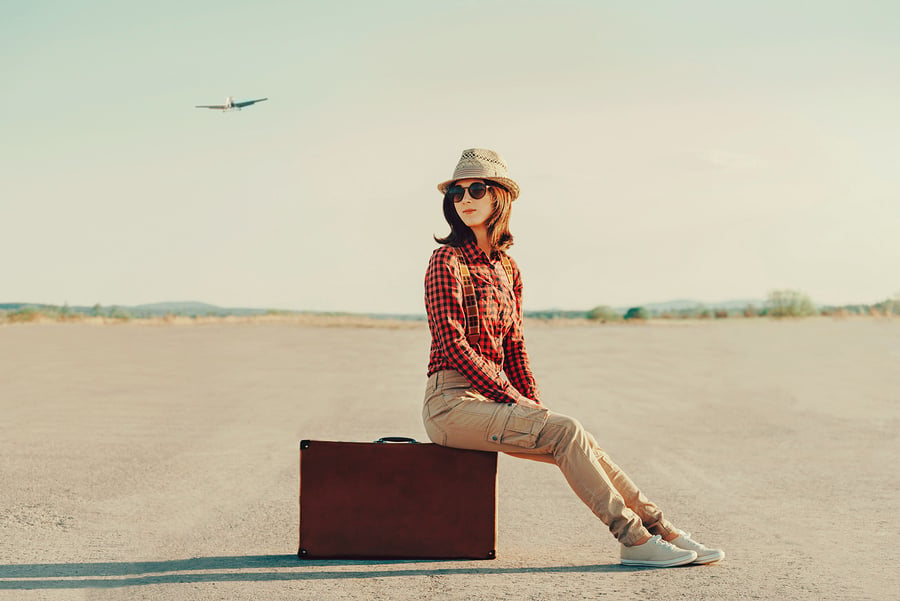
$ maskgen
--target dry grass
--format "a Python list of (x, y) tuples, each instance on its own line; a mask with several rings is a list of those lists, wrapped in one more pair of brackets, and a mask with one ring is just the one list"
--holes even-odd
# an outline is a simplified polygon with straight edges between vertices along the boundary
[(377, 328), (390, 329), (413, 329), (427, 327), (424, 320), (383, 319), (359, 315), (293, 314), (279, 314), (244, 316), (201, 316), (195, 317), (171, 315), (143, 318), (119, 318), (71, 314), (65, 315), (29, 310), (6, 314), (0, 313), (0, 326), (9, 325), (61, 323), (76, 323), (101, 326), (106, 325), (129, 325), (149, 327), (170, 326), (194, 326), (228, 324), (262, 324), (279, 323), (288, 325), (319, 327)]

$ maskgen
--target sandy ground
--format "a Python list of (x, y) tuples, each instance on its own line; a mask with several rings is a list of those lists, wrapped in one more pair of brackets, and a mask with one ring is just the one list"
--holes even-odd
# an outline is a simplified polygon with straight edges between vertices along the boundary
[(900, 588), (900, 525), (900, 320), (813, 320), (777, 322), (759, 319), (693, 323), (556, 327), (528, 326), (529, 348), (546, 403), (559, 412), (577, 416), (670, 518), (701, 541), (726, 549), (728, 559), (716, 565), (662, 570), (624, 568), (618, 564), (618, 545), (574, 495), (554, 466), (500, 456), (499, 557), (493, 561), (385, 562), (303, 562), (297, 561), (297, 442), (300, 438), (371, 441), (385, 434), (426, 438), (419, 418), (429, 334), (422, 324), (401, 328), (318, 327), (274, 323), (146, 326), (139, 325), (41, 324), (0, 326), (0, 599), (294, 600), (299, 599), (897, 599)]

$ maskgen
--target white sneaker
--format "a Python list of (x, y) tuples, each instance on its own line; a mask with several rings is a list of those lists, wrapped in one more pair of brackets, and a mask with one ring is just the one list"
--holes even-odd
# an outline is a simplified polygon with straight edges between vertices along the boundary
[(661, 536), (657, 535), (642, 544), (629, 547), (624, 545), (621, 546), (621, 564), (626, 565), (656, 567), (673, 567), (693, 563), (697, 558), (697, 552), (681, 549), (663, 540)]
[(693, 563), (698, 564), (706, 564), (722, 560), (725, 556), (724, 550), (711, 549), (702, 544), (691, 539), (690, 534), (680, 530), (676, 530), (680, 536), (668, 542), (680, 549), (692, 551), (696, 552), (697, 556)]

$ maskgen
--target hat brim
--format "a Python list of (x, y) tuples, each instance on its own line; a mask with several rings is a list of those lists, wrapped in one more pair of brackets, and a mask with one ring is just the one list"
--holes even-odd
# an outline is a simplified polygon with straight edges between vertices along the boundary
[(469, 177), (454, 178), (438, 184), (437, 189), (444, 195), (454, 182), (464, 179), (478, 179), (499, 184), (508, 190), (511, 195), (511, 200), (515, 201), (518, 197), (520, 192), (520, 186), (512, 179), (500, 177), (486, 177), (473, 176)]

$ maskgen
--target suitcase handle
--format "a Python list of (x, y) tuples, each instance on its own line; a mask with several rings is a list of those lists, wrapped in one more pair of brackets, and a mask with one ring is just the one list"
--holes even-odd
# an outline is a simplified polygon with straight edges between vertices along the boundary
[(392, 443), (409, 443), (418, 444), (418, 441), (412, 438), (407, 437), (387, 436), (374, 441), (375, 444)]

